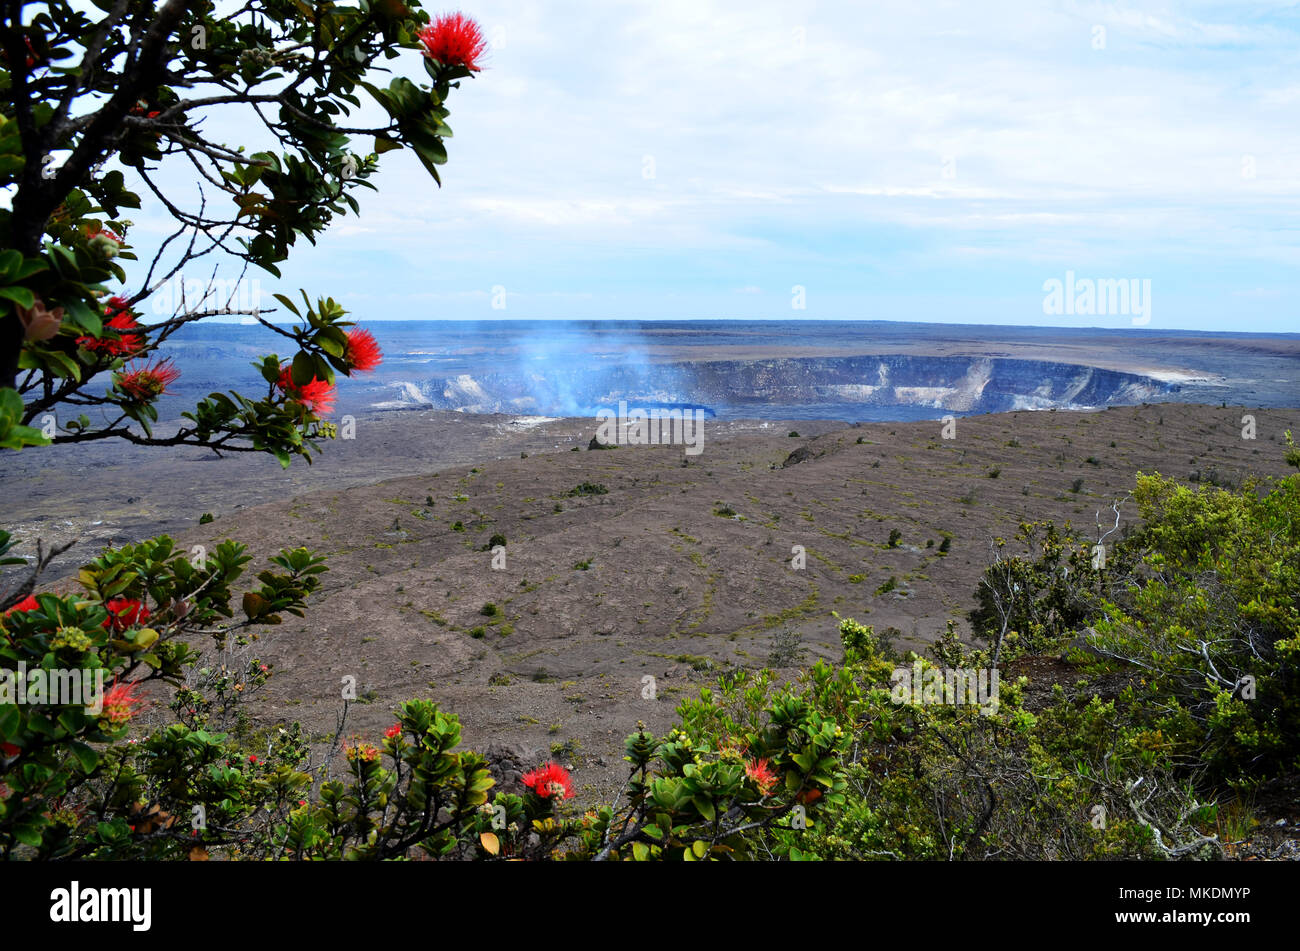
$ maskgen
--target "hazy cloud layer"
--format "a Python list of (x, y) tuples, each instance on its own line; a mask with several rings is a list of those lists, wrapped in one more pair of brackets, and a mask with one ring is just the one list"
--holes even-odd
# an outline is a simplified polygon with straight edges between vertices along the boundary
[[(467, 5), (494, 41), (485, 70), (452, 96), (445, 186), (438, 191), (409, 154), (385, 155), (378, 193), (360, 192), (364, 216), (343, 222), (317, 249), (303, 244), (281, 283), (342, 298), (362, 319), (580, 317), (810, 317), (1126, 326), (1128, 318), (1044, 315), (1044, 281), (1065, 276), (1150, 280), (1152, 328), (1295, 331), (1300, 138), (1295, 3), (858, 2), (820, 3), (679, 0), (577, 4), (510, 1)], [(136, 237), (143, 245), (159, 224), (140, 215)], [(791, 309), (795, 285), (805, 288), (806, 310)]]

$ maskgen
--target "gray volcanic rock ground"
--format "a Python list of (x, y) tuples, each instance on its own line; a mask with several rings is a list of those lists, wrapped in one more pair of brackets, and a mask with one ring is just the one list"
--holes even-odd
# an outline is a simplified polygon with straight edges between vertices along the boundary
[[(530, 453), (585, 449), (596, 426), (592, 419), (565, 419), (421, 410), (358, 413), (355, 438), (329, 441), (310, 464), (299, 458), (286, 470), (264, 453), (233, 453), (220, 458), (207, 449), (138, 447), (112, 440), (4, 454), (0, 474), (0, 524), (22, 539), (60, 545), (77, 539), (77, 547), (51, 565), (50, 579), (71, 571), (86, 558), (85, 552), (165, 533), (176, 534), (195, 526), (203, 513), (220, 515), (326, 487), (336, 490), (398, 476), (430, 472), (451, 465), (468, 465)], [(807, 436), (843, 426), (830, 421), (708, 420), (705, 444), (744, 432), (786, 433), (795, 427)], [(160, 425), (155, 430), (163, 436), (172, 430)]]
[[(1010, 537), (1022, 520), (1049, 519), (1090, 527), (1132, 489), (1137, 470), (1235, 480), (1252, 473), (1283, 475), (1282, 431), (1300, 429), (1300, 412), (1167, 404), (1086, 413), (1024, 412), (962, 418), (954, 440), (940, 439), (940, 423), (792, 424), (709, 421), (703, 454), (685, 457), (681, 447), (631, 447), (588, 452), (593, 420), (528, 421), (434, 413), (393, 414), (359, 427), (357, 440), (328, 446), (321, 464), (281, 472), (272, 460), (252, 456), (205, 462), (185, 455), (113, 469), (87, 460), (83, 468), (3, 473), (11, 525), (16, 509), (44, 514), (18, 526), (26, 541), (88, 518), (73, 505), (97, 493), (118, 538), (167, 527), (186, 545), (236, 538), (260, 561), (281, 548), (305, 545), (328, 554), (331, 569), (305, 620), (290, 619), (264, 636), (256, 651), (276, 669), (271, 685), (248, 706), (259, 726), (299, 719), (318, 742), (335, 728), (342, 677), (355, 676), (364, 702), (351, 705), (345, 731), (378, 738), (401, 699), (428, 696), (462, 717), (468, 746), (503, 751), (516, 767), (551, 758), (573, 767), (582, 803), (613, 794), (623, 779), (621, 741), (640, 721), (661, 732), (673, 721), (675, 704), (731, 666), (764, 666), (782, 631), (800, 635), (804, 663), (839, 656), (834, 611), (895, 632), (897, 647), (919, 649), (969, 609), (993, 536)], [(487, 541), (497, 532), (508, 540), (505, 568), (494, 571)], [(1258, 440), (1240, 436), (1245, 411), (1257, 417)], [(607, 494), (569, 495), (585, 482), (605, 486)], [(806, 569), (791, 568), (792, 547), (806, 549)], [(953, 537), (949, 555), (937, 552), (945, 533)], [(218, 515), (213, 524), (196, 524), (205, 509)], [(23, 464), (54, 459), (25, 451)], [(903, 533), (898, 547), (887, 545), (892, 528)], [(796, 448), (806, 461), (782, 467)]]

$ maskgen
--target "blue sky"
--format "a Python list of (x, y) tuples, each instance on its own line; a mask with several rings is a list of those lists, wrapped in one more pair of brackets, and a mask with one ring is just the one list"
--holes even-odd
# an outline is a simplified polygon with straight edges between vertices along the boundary
[[(1300, 293), (1300, 10), (1294, 2), (1089, 3), (915, 0), (863, 3), (672, 0), (585, 3), (495, 2), (466, 3), (493, 42), (484, 71), (451, 96), (449, 159), (439, 190), (407, 152), (384, 155), (378, 194), (361, 190), (362, 217), (341, 220), (317, 248), (303, 244), (279, 280), (259, 274), (262, 289), (334, 295), (361, 320), (453, 318), (841, 318), (1124, 327), (1129, 316), (1046, 315), (1044, 282), (1065, 277), (1150, 280), (1151, 328), (1298, 332)], [(143, 252), (163, 229), (162, 220), (140, 212), (131, 238)]]

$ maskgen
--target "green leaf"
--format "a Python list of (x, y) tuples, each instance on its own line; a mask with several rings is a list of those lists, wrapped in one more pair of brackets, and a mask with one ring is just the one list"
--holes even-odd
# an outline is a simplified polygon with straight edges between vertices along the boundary
[[(263, 360), (260, 364), (252, 364), (258, 366), (263, 377), (268, 383), (275, 384), (278, 382), (280, 374), (280, 364), (277, 356), (271, 355)], [(214, 393), (208, 398), (213, 399), (217, 399), (221, 394)]]
[(271, 608), (270, 602), (258, 594), (250, 591), (243, 595), (242, 604), (243, 610), (250, 620), (256, 620), (264, 616)]
[(697, 809), (706, 820), (714, 821), (716, 813), (713, 804), (710, 800), (702, 796), (695, 796), (692, 800)]
[(24, 287), (14, 286), (9, 287), (0, 287), (0, 298), (4, 298), (12, 301), (16, 303), (20, 306), (28, 309), (32, 308), (35, 302), (35, 294), (29, 289)]
[[(57, 351), (53, 351), (46, 355), (49, 361), (58, 365), (62, 371), (55, 374), (62, 377), (70, 377), (80, 383), (81, 377), (81, 366), (66, 354)], [(4, 289), (0, 289), (1, 294)]]
[(20, 726), (20, 715), (18, 706), (13, 704), (0, 705), (0, 738), (11, 738), (15, 737)]
[(17, 270), (21, 264), (23, 259), (22, 255), (19, 251), (12, 249), (7, 249), (0, 253), (0, 280), (7, 283), (12, 280), (12, 276)]
[(98, 338), (102, 333), (102, 319), (98, 311), (79, 298), (75, 298), (64, 303), (66, 316), (77, 326), (86, 331), (87, 335)]
[(326, 358), (319, 355), (313, 355), (312, 359), (314, 370), (314, 376), (323, 381), (333, 384), (335, 379), (335, 375), (334, 370)]
[(70, 741), (69, 747), (85, 773), (91, 773), (99, 763), (99, 754), (91, 747), (78, 741)]
[(345, 346), (328, 336), (323, 335), (319, 335), (316, 341), (319, 346), (331, 357), (341, 360), (344, 356), (345, 350)]
[(297, 317), (302, 317), (296, 306), (288, 296), (278, 293), (274, 293), (272, 296), (283, 304)]
[(58, 732), (52, 722), (42, 714), (34, 713), (28, 717), (27, 726), (33, 732), (49, 737), (55, 737)]
[(293, 359), (291, 374), (291, 378), (294, 385), (300, 387), (307, 385), (317, 375), (315, 362), (312, 356), (305, 352), (299, 352)]

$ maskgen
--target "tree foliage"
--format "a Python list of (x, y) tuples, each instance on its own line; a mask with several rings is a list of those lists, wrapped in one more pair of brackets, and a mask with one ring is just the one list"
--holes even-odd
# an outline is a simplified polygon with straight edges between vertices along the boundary
[[(314, 243), (339, 216), (359, 212), (358, 189), (370, 188), (383, 153), (409, 147), (435, 180), (445, 160), (449, 94), (479, 68), (473, 60), (483, 46), (477, 26), (456, 14), (431, 23), (415, 1), (363, 0), (355, 6), (295, 0), (250, 0), (231, 12), (207, 0), (96, 0), (94, 7), (59, 0), (43, 5), (6, 4), (0, 31), (0, 185), (12, 198), (0, 222), (0, 447), (119, 438), (146, 445), (201, 445), (224, 451), (269, 452), (287, 466), (294, 455), (307, 458), (335, 429), (322, 418), (329, 400), (303, 398), (304, 392), (323, 394), (339, 374), (368, 368), (343, 307), (325, 295), (298, 306), (284, 294), (274, 296), (299, 323), (289, 328), (266, 319), (275, 309), (248, 294), (244, 276), (250, 266), (276, 275), (300, 238)], [(248, 314), (281, 338), (284, 360), (273, 353), (257, 364), (267, 384), (261, 394), (213, 393), (166, 434), (155, 434), (156, 400), (175, 377), (175, 367), (150, 361), (158, 346), (190, 322), (231, 312)], [(142, 207), (135, 181), (175, 227), (147, 265), (135, 263), (126, 211)], [(222, 281), (197, 269), (233, 259), (243, 270)], [(152, 297), (162, 321), (141, 325), (139, 305)], [(63, 417), (50, 439), (32, 424), (57, 413)], [(213, 128), (238, 128), (241, 142), (218, 141)], [(403, 74), (420, 61), (423, 82)]]

